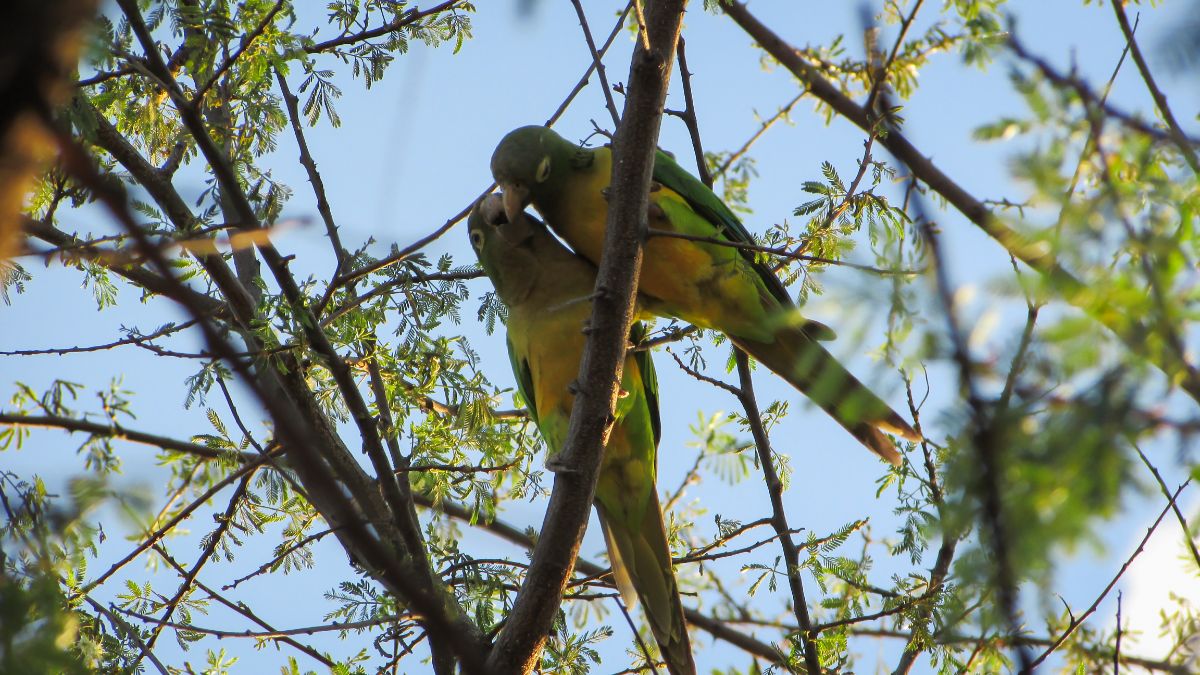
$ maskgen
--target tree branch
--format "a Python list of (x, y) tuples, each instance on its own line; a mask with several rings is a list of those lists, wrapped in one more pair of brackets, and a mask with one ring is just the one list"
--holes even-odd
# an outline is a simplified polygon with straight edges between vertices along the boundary
[(613, 171), (603, 253), (601, 258), (591, 319), (566, 441), (558, 461), (566, 469), (557, 473), (541, 536), (534, 551), (530, 570), (488, 662), (496, 673), (527, 672), (535, 664), (557, 610), (579, 548), (593, 499), (602, 451), (612, 427), (620, 377), (624, 363), (647, 220), (647, 205), (656, 144), (683, 12), (683, 0), (655, 0), (648, 3), (646, 28), (632, 58), (624, 110), (613, 144)]
[(1094, 613), (1100, 604), (1143, 550), (1148, 541), (1164, 518), (1173, 508), (1179, 495), (1191, 482), (1190, 478), (1180, 485), (1170, 497), (1167, 504), (1153, 523), (1147, 530), (1145, 535), (1133, 552), (1087, 610), (1073, 619), (1061, 635), (1052, 642), (1042, 654), (1032, 661), (1030, 668), (1023, 672), (1030, 672), (1061, 646), (1090, 615)]
[[(1171, 378), (1178, 378), (1183, 389), (1200, 403), (1200, 373), (1190, 364), (1165, 359), (1149, 350), (1144, 336), (1151, 331), (1139, 321), (1104, 310), (1108, 304), (1087, 285), (1061, 266), (1051, 249), (1043, 242), (1033, 241), (1004, 224), (989, 209), (931, 162), (896, 128), (878, 141), (908, 167), (914, 176), (938, 193), (971, 221), (1018, 259), (1042, 275), (1061, 293), (1063, 300), (1083, 310), (1114, 333), (1130, 351), (1153, 364)], [(875, 117), (844, 94), (797, 54), (796, 50), (748, 12), (744, 5), (735, 1), (719, 6), (772, 56), (806, 85), (810, 93), (828, 105), (837, 113), (869, 133), (877, 121)]]
[(601, 55), (597, 49), (594, 40), (587, 22), (586, 15), (579, 0), (571, 0), (576, 12), (597, 73), (607, 108), (611, 116), (615, 130), (620, 125), (620, 119), (607, 78)]
[(426, 10), (418, 10), (414, 8), (397, 19), (382, 26), (357, 33), (342, 36), (327, 41), (304, 47), (304, 51), (311, 54), (332, 51), (339, 47), (350, 45), (392, 33), (409, 26), (423, 19), (454, 8), (462, 0), (449, 0)]
[[(214, 449), (205, 445), (178, 440), (173, 438), (126, 429), (115, 422), (107, 423), (92, 422), (87, 420), (60, 416), (39, 416), (0, 412), (0, 425), (28, 428), (47, 428), (60, 429), (70, 432), (79, 432), (128, 441), (192, 455), (210, 460), (221, 459), (230, 455), (230, 451)], [(248, 462), (258, 459), (260, 455), (253, 453), (238, 452), (234, 454), (244, 462)]]
[(803, 586), (798, 550), (792, 537), (782, 499), (783, 486), (775, 467), (773, 453), (756, 403), (748, 357), (738, 348), (735, 353), (740, 382), (739, 397), (752, 433), (772, 507), (772, 525), (778, 535), (786, 568), (786, 576), (792, 596), (793, 608), (801, 630), (799, 636), (804, 659), (809, 673), (815, 675), (822, 673), (815, 642), (817, 635), (809, 614)]
[(1133, 59), (1159, 112), (1167, 126), (1172, 139), (1195, 174), (1200, 176), (1200, 161), (1197, 157), (1194, 147), (1183, 131), (1167, 103), (1166, 96), (1158, 86), (1136, 40), (1123, 6), (1123, 0), (1109, 0), (1112, 7)]

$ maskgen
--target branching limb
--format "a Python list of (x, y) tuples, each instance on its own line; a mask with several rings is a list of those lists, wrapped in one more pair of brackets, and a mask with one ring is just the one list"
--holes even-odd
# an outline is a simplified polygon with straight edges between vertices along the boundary
[(127, 635), (155, 667), (161, 675), (169, 675), (166, 667), (148, 648), (145, 642), (133, 627), (109, 609), (89, 596), (85, 596), (86, 602), (100, 615), (106, 618), (116, 631)]
[[(694, 609), (684, 607), (685, 619), (693, 625), (709, 633), (714, 637), (730, 644), (750, 654), (774, 664), (786, 667), (789, 663), (786, 655), (778, 648), (763, 642), (730, 627), (727, 621), (707, 616)], [(481, 521), (471, 509), (448, 500), (439, 500), (436, 507), (428, 497), (416, 494), (415, 499), (423, 507), (433, 509), (450, 517), (486, 531), (508, 542), (527, 550), (532, 550), (536, 543), (525, 531), (501, 520)], [(576, 559), (574, 566), (577, 571), (592, 578), (599, 578), (608, 572), (608, 568), (584, 559)], [(791, 670), (788, 672), (805, 672), (802, 670)]]
[(132, 344), (137, 345), (182, 331), (195, 325), (196, 320), (192, 319), (178, 324), (170, 323), (149, 334), (135, 333), (136, 329), (131, 330), (129, 337), (104, 344), (82, 347), (45, 348), (41, 349), (0, 351), (0, 356), (8, 356), (61, 355), (102, 351)]
[[(201, 580), (195, 579), (195, 586), (207, 594), (211, 599), (215, 600), (230, 610), (244, 617), (266, 631), (274, 631), (273, 627), (254, 613), (245, 603), (235, 603), (205, 584)], [(327, 657), (313, 648), (287, 636), (280, 636), (277, 641), (288, 645), (307, 655), (327, 667), (333, 668), (335, 664)], [(169, 554), (161, 544), (156, 544), (154, 550), (181, 576), (186, 576), (187, 570)]]
[(1186, 518), (1171, 495), (1170, 491), (1160, 472), (1141, 449), (1135, 443), (1134, 448), (1144, 464), (1152, 473), (1164, 496), (1167, 497), (1182, 531), (1183, 538), (1196, 565), (1200, 572), (1200, 552), (1197, 548), (1196, 542), (1192, 535), (1192, 530)]
[[(954, 291), (950, 283), (939, 237), (924, 211), (922, 198), (918, 194), (913, 202), (922, 236), (934, 265), (936, 287), (952, 347), (953, 359), (957, 367), (960, 393), (970, 411), (969, 430), (972, 444), (979, 460), (979, 481), (983, 493), (981, 497), (988, 544), (994, 561), (994, 577), (999, 599), (1001, 613), (1011, 634), (1019, 634), (1018, 603), (1019, 592), (1009, 547), (1009, 523), (1004, 511), (1002, 498), (1003, 448), (996, 425), (996, 410), (989, 411), (976, 386), (973, 375), (974, 369), (965, 333), (960, 325), (953, 298)], [(1025, 647), (1017, 644), (1016, 651), (1022, 674), (1028, 672), (1035, 665)]]
[(151, 652), (163, 628), (163, 622), (169, 621), (182, 600), (193, 590), (193, 585), (202, 569), (215, 553), (228, 529), (233, 522), (235, 515), (248, 491), (250, 482), (254, 472), (248, 472), (240, 480), (223, 514), (217, 517), (217, 526), (209, 536), (198, 560), (186, 574), (176, 593), (169, 599), (158, 623), (152, 631), (149, 639), (144, 644), (140, 653), (130, 668), (131, 672), (136, 672), (138, 664)]

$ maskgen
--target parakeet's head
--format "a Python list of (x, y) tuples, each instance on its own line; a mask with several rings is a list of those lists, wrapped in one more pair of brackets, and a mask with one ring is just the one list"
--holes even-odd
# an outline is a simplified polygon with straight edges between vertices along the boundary
[(525, 297), (535, 280), (537, 263), (531, 241), (541, 223), (519, 212), (516, 219), (509, 219), (505, 213), (502, 195), (490, 194), (480, 200), (471, 211), (467, 223), (470, 241), (484, 271), (491, 280), (500, 298), (507, 304), (518, 302)]
[(571, 160), (580, 150), (579, 146), (563, 138), (549, 128), (542, 126), (525, 126), (508, 133), (501, 141), (494, 152), (491, 161), (492, 174), (504, 193), (503, 207), (510, 219), (515, 219), (516, 215), (532, 202), (536, 203), (542, 196), (549, 195), (560, 189), (560, 183), (566, 178)]

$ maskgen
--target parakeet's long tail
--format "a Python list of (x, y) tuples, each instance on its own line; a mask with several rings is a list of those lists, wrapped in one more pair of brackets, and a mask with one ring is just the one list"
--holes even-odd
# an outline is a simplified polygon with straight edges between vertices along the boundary
[(607, 544), (616, 582), (627, 607), (631, 609), (634, 595), (640, 600), (663, 659), (672, 675), (696, 675), (697, 670), (692, 655), (681, 602), (675, 579), (660, 506), (656, 494), (653, 490), (638, 529), (631, 529), (623, 523), (608, 517), (603, 507), (597, 502), (597, 508)]
[(784, 326), (776, 333), (774, 342), (765, 343), (729, 335), (734, 344), (805, 394), (870, 450), (893, 465), (900, 465), (901, 458), (892, 441), (883, 432), (887, 432), (908, 440), (918, 441), (921, 437), (904, 419), (848, 371), (823, 347), (800, 327)]

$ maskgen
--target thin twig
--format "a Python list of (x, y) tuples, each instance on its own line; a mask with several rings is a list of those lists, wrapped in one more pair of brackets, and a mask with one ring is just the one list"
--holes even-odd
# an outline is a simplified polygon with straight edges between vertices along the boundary
[[(1081, 309), (1114, 333), (1131, 352), (1150, 362), (1169, 376), (1179, 378), (1181, 387), (1194, 399), (1200, 402), (1200, 374), (1179, 369), (1177, 364), (1167, 362), (1148, 348), (1147, 327), (1125, 315), (1098, 312), (1093, 290), (1063, 267), (1049, 248), (1014, 230), (930, 160), (897, 129), (892, 129), (879, 142), (908, 167), (915, 177), (938, 193), (973, 223), (1020, 260), (1045, 277), (1065, 301)], [(873, 115), (852, 100), (797, 54), (796, 50), (750, 13), (742, 3), (732, 0), (719, 6), (782, 65), (804, 82), (808, 92), (826, 104), (835, 112), (868, 133), (878, 121)], [(1138, 129), (1159, 138), (1174, 142), (1160, 131), (1141, 123)], [(1134, 121), (1121, 119), (1132, 126)]]
[[(195, 582), (196, 587), (221, 604), (232, 611), (244, 617), (266, 631), (274, 631), (273, 627), (254, 613), (245, 603), (235, 603), (205, 584), (197, 578)], [(294, 648), (327, 667), (332, 669), (335, 665), (331, 660), (313, 648), (289, 637), (284, 636), (275, 639)], [(153, 549), (181, 576), (187, 575), (187, 570), (169, 554), (161, 544), (156, 544)]]
[(748, 358), (740, 349), (735, 351), (740, 382), (740, 393), (738, 397), (742, 405), (755, 442), (759, 460), (772, 507), (772, 524), (779, 537), (786, 569), (786, 576), (792, 596), (793, 608), (800, 627), (799, 639), (809, 675), (818, 675), (822, 672), (815, 642), (817, 635), (810, 617), (803, 587), (798, 549), (791, 536), (782, 497), (783, 485), (775, 467), (773, 453), (756, 403)]
[(1148, 529), (1146, 533), (1134, 551), (1087, 610), (1072, 620), (1063, 633), (1050, 644), (1045, 651), (1030, 663), (1028, 669), (1022, 669), (1025, 673), (1036, 667), (1061, 646), (1090, 615), (1094, 613), (1099, 605), (1141, 553), (1161, 522), (1174, 506), (1179, 495), (1191, 482), (1190, 478), (1177, 488), (1168, 501), (1167, 505)]
[(197, 90), (193, 97), (192, 105), (198, 108), (202, 103), (204, 96), (220, 78), (227, 71), (236, 63), (258, 37), (263, 34), (276, 15), (284, 7), (284, 0), (276, 0), (275, 4), (267, 13), (253, 31), (244, 36), (238, 49), (221, 63), (210, 78)]
[(211, 460), (228, 457), (232, 454), (241, 456), (243, 461), (251, 461), (257, 457), (252, 453), (238, 453), (234, 451), (214, 449), (206, 445), (188, 442), (164, 436), (128, 429), (114, 422), (102, 423), (62, 416), (47, 415), (39, 416), (0, 412), (0, 425), (16, 427), (58, 429), (70, 432), (88, 433), (97, 436), (107, 437), (184, 453)]
[(328, 535), (335, 532), (336, 528), (329, 528), (310, 535), (291, 545), (250, 573), (222, 586), (222, 590), (228, 591), (233, 589), (244, 582), (273, 570), (283, 559), (310, 544), (318, 541)]
[(694, 152), (698, 175), (703, 183), (711, 189), (714, 182), (713, 177), (709, 171), (699, 132), (697, 115), (692, 93), (691, 82), (692, 73), (688, 70), (686, 58), (685, 41), (682, 35), (678, 41), (677, 52), (681, 82), (685, 103), (685, 108), (681, 115), (688, 130)]
[[(936, 288), (952, 346), (953, 359), (957, 366), (960, 394), (966, 401), (971, 412), (970, 428), (972, 444), (979, 460), (979, 478), (982, 488), (983, 515), (995, 568), (995, 580), (999, 595), (1000, 609), (1011, 633), (1020, 633), (1017, 609), (1019, 591), (1009, 548), (1009, 528), (1002, 500), (1002, 451), (994, 414), (990, 414), (976, 386), (973, 375), (973, 366), (964, 332), (959, 321), (939, 237), (924, 210), (922, 197), (918, 193), (912, 201), (921, 234), (934, 264)], [(1028, 651), (1019, 644), (1015, 649), (1022, 673), (1033, 667)]]
[(258, 640), (273, 639), (297, 635), (310, 635), (318, 633), (336, 631), (362, 630), (401, 620), (405, 617), (391, 616), (356, 622), (333, 622), (328, 624), (272, 631), (235, 631), (207, 628), (192, 624), (169, 621), (150, 616), (132, 610), (117, 608), (120, 612), (154, 625), (205, 634), (220, 638), (245, 638)]
[(1154, 101), (1155, 105), (1166, 124), (1173, 139), (1195, 174), (1200, 175), (1200, 161), (1197, 157), (1194, 146), (1184, 133), (1169, 106), (1166, 97), (1157, 84), (1137, 42), (1123, 6), (1123, 0), (1109, 0), (1134, 61)]
[(130, 337), (104, 344), (84, 347), (70, 347), (23, 350), (0, 351), (0, 356), (64, 355), (68, 354), (84, 353), (109, 350), (117, 347), (141, 343), (176, 333), (195, 325), (196, 320), (192, 319), (178, 324), (170, 323), (147, 335), (136, 334), (136, 329), (129, 330)]
[(402, 14), (400, 18), (382, 26), (357, 33), (345, 35), (321, 43), (305, 46), (304, 50), (309, 54), (332, 51), (340, 47), (354, 44), (395, 32), (407, 27), (423, 19), (455, 8), (461, 0), (449, 0), (426, 10), (413, 9)]
[[(597, 60), (593, 59), (582, 76), (563, 101), (543, 125), (548, 127), (553, 125), (565, 112), (573, 100), (583, 89), (587, 85), (592, 73), (596, 68)], [(600, 62), (621, 30), (636, 0), (629, 0), (603, 45), (597, 52)]]
[(672, 357), (680, 368), (686, 373), (696, 379), (726, 391), (737, 397), (741, 397), (742, 391), (738, 388), (716, 379), (707, 376), (687, 366), (673, 350), (667, 348), (666, 350)]
[(1131, 114), (1118, 109), (1112, 105), (1102, 101), (1102, 97), (1096, 94), (1089, 85), (1074, 75), (1065, 75), (1050, 65), (1048, 61), (1029, 52), (1013, 33), (1008, 35), (1008, 46), (1019, 58), (1032, 64), (1051, 82), (1061, 87), (1068, 88), (1076, 91), (1084, 103), (1094, 105), (1103, 111), (1106, 117), (1113, 118), (1125, 126), (1158, 141), (1178, 146), (1185, 155), (1200, 144), (1200, 139), (1186, 135), (1181, 131), (1177, 134), (1170, 130), (1163, 130)]
[(806, 92), (801, 92), (784, 105), (771, 117), (764, 121), (739, 149), (730, 154), (716, 169), (713, 177), (723, 177), (735, 162), (746, 154), (757, 141), (776, 123), (780, 120), (786, 118), (803, 97)]
[[(145, 654), (161, 675), (169, 675), (166, 666), (153, 653), (149, 652), (145, 643), (138, 632), (126, 622), (106, 607), (88, 596), (84, 596), (85, 601), (98, 613), (103, 616), (118, 630), (123, 633)], [(136, 672), (131, 669), (130, 672)]]
[[(1200, 571), (1200, 552), (1197, 548), (1196, 542), (1192, 535), (1191, 528), (1186, 518), (1176, 503), (1172, 501), (1171, 504), (1175, 515), (1181, 527), (1183, 538), (1197, 566), (1197, 570)], [(1147, 456), (1135, 443), (1134, 448), (1145, 465), (1153, 474), (1164, 496), (1170, 500), (1171, 496), (1170, 490), (1158, 469), (1152, 464)]]
[(254, 471), (250, 471), (243, 476), (233, 494), (224, 513), (216, 517), (217, 525), (206, 539), (206, 543), (197, 561), (187, 573), (176, 592), (168, 601), (157, 626), (152, 631), (150, 637), (141, 647), (139, 654), (130, 667), (130, 672), (137, 672), (137, 667), (143, 658), (151, 653), (163, 627), (162, 622), (169, 621), (182, 600), (190, 593), (200, 572), (215, 553), (229, 527), (232, 525), (235, 515), (248, 491)]
[[(404, 260), (442, 236), (465, 218), (478, 200), (490, 193), (497, 187), (493, 182), (466, 206), (431, 233), (398, 252), (364, 267), (344, 274), (332, 280), (323, 298), (315, 305), (317, 314), (321, 314), (325, 306), (335, 291), (347, 283)], [(551, 116), (545, 121), (545, 126), (551, 126), (558, 120), (586, 85), (595, 67), (595, 62), (589, 64), (583, 76)], [(617, 22), (605, 43), (597, 52), (601, 60), (618, 34), (633, 3), (631, 0)]]
[(607, 78), (601, 55), (597, 49), (582, 6), (580, 0), (571, 0), (578, 17), (588, 47), (590, 52), (606, 103), (607, 108), (611, 116), (614, 130), (620, 125), (620, 119)]
[[(633, 635), (648, 668), (651, 673), (658, 674), (658, 670), (647, 646), (623, 601), (618, 594), (614, 599), (616, 605), (623, 616)], [(579, 0), (573, 0), (577, 3)]]
[(896, 275), (913, 276), (923, 274), (922, 270), (890, 270), (838, 260), (794, 252), (784, 248), (776, 248), (718, 238), (660, 229), (656, 228), (648, 228), (647, 237), (664, 237), (675, 238), (728, 247), (743, 250), (763, 253), (789, 259), (841, 266), (865, 271), (884, 276)]

